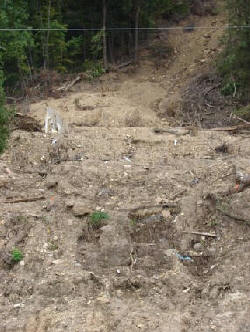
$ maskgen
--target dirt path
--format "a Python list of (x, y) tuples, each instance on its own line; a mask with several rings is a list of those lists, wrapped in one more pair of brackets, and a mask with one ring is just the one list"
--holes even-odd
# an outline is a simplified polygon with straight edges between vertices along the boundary
[[(15, 130), (12, 134), (9, 149), (0, 159), (0, 332), (109, 332), (113, 331), (200, 332), (250, 331), (249, 304), (250, 240), (248, 222), (250, 192), (248, 187), (244, 192), (224, 196), (235, 184), (235, 168), (250, 174), (249, 159), (250, 150), (248, 134), (238, 136), (223, 132), (201, 131), (181, 135), (153, 133), (152, 126), (167, 124), (156, 113), (151, 104), (160, 106), (169, 94), (177, 96), (180, 89), (193, 73), (207, 64), (202, 61), (206, 46), (210, 50), (216, 45), (219, 31), (206, 38), (199, 29), (191, 34), (169, 35), (176, 43), (176, 60), (164, 68), (156, 69), (147, 58), (135, 73), (111, 74), (104, 77), (101, 84), (91, 89), (84, 85), (64, 98), (48, 100), (49, 105), (57, 110), (69, 125), (69, 134), (61, 136)], [(42, 121), (44, 117), (44, 101), (33, 105), (31, 114)], [(220, 17), (197, 20), (197, 24), (221, 24)], [(25, 255), (21, 261), (15, 263), (11, 254), (15, 247)], [(227, 147), (221, 152), (217, 148), (223, 144)], [(238, 221), (229, 215), (238, 217)], [(80, 110), (83, 105), (87, 110)]]

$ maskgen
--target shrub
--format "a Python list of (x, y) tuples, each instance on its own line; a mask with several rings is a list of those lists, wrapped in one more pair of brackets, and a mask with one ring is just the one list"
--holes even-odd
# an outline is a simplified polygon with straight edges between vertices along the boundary
[(109, 215), (107, 213), (99, 211), (97, 211), (93, 213), (92, 214), (90, 218), (90, 225), (95, 229), (99, 229), (102, 225), (103, 220), (105, 220), (109, 219)]
[[(228, 29), (224, 39), (224, 50), (220, 56), (218, 62), (218, 69), (223, 79), (223, 85), (222, 92), (226, 95), (232, 94), (236, 97), (235, 91), (235, 87), (237, 87), (237, 95), (241, 100), (245, 102), (249, 99), (250, 83), (250, 60), (249, 56), (250, 48), (250, 30), (247, 28), (234, 28), (232, 29)], [(229, 17), (229, 24), (232, 26), (247, 26), (249, 21), (250, 9), (249, 2), (244, 0), (226, 0)]]
[(83, 69), (86, 73), (89, 79), (92, 80), (99, 77), (103, 74), (105, 73), (105, 69), (103, 67), (102, 63), (99, 61), (95, 61), (85, 60), (85, 62), (83, 64)]
[(7, 140), (9, 133), (9, 125), (10, 117), (11, 113), (5, 108), (4, 103), (5, 101), (3, 87), (3, 74), (1, 70), (0, 71), (0, 153), (2, 153), (6, 146)]
[(14, 248), (16, 249), (13, 249), (11, 253), (12, 260), (15, 264), (16, 263), (20, 262), (23, 258), (24, 256), (20, 249)]

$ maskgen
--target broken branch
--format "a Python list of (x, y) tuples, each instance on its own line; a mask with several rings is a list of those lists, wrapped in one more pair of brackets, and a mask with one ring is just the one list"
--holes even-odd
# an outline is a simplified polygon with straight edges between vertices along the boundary
[(183, 231), (183, 233), (198, 235), (202, 236), (211, 237), (215, 237), (213, 238), (217, 237), (217, 235), (213, 233), (202, 232), (192, 231)]
[(10, 200), (3, 201), (0, 203), (12, 203), (27, 202), (31, 202), (45, 199), (45, 196), (38, 196), (38, 197), (22, 198)]
[(218, 211), (223, 215), (235, 220), (235, 221), (239, 222), (243, 222), (248, 226), (250, 226), (250, 220), (245, 218), (236, 216), (229, 212), (217, 206), (216, 209)]

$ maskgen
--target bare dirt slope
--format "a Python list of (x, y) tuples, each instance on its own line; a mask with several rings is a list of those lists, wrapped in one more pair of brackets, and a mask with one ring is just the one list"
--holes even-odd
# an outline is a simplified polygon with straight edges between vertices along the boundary
[[(180, 112), (181, 93), (191, 79), (196, 75), (207, 70), (220, 46), (220, 38), (224, 32), (221, 28), (225, 23), (224, 15), (220, 12), (218, 16), (199, 17), (193, 16), (180, 22), (178, 26), (186, 26), (190, 21), (198, 28), (190, 33), (186, 33), (181, 30), (160, 31), (157, 40), (152, 42), (152, 47), (144, 48), (140, 51), (140, 64), (136, 67), (125, 67), (123, 72), (116, 73), (112, 72), (101, 77), (100, 81), (92, 84), (83, 83), (73, 87), (67, 96), (57, 99), (52, 98), (31, 105), (31, 114), (42, 122), (45, 115), (45, 102), (58, 111), (69, 125), (86, 126), (125, 127), (150, 127), (161, 124), (162, 120), (167, 124), (175, 121), (174, 116)], [(165, 57), (155, 56), (152, 50), (156, 48), (160, 52), (165, 44), (172, 47), (174, 54)], [(206, 27), (206, 29), (201, 29), (197, 27)]]
[[(186, 41), (176, 39), (177, 59), (165, 68), (157, 69), (146, 59), (136, 73), (112, 74), (104, 78), (101, 84), (91, 88), (84, 85), (64, 98), (47, 101), (50, 106), (60, 112), (68, 125), (69, 133), (61, 136), (15, 130), (12, 134), (9, 149), (0, 159), (0, 212), (0, 332), (53, 332), (68, 331), (72, 332), (151, 331), (168, 332), (200, 331), (239, 332), (250, 330), (250, 287), (250, 250), (249, 209), (250, 191), (248, 187), (242, 192), (235, 191), (235, 169), (249, 174), (249, 134), (233, 135), (225, 132), (207, 131), (156, 134), (151, 127), (164, 124), (154, 111), (152, 103), (169, 93), (178, 94), (178, 89), (192, 74), (192, 64), (196, 70), (205, 64), (196, 62), (201, 56), (190, 48), (191, 59), (184, 58), (182, 50), (201, 41), (201, 53), (205, 53), (201, 31), (186, 35)], [(45, 101), (32, 105), (31, 115), (43, 121)], [(25, 255), (20, 262), (14, 264), (11, 254), (15, 247)], [(101, 221), (91, 218), (94, 211), (103, 211), (110, 217)], [(206, 19), (208, 24), (220, 19), (211, 17)], [(212, 34), (211, 43), (218, 42), (217, 35)]]

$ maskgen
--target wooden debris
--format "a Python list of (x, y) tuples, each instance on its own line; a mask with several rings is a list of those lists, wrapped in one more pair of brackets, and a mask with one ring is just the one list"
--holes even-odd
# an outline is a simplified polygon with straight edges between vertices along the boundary
[(235, 133), (240, 130), (249, 128), (250, 130), (250, 123), (243, 123), (245, 124), (236, 125), (238, 126), (226, 127), (221, 127), (209, 129), (209, 131), (226, 131), (230, 132)]
[(132, 63), (132, 60), (129, 60), (129, 61), (122, 63), (114, 67), (115, 70), (118, 70), (122, 68), (126, 67)]
[(156, 243), (136, 243), (135, 247), (136, 245), (136, 247), (145, 246), (145, 247), (150, 246), (156, 246)]
[(220, 145), (215, 148), (215, 151), (218, 153), (228, 153), (228, 145), (225, 143), (224, 143)]
[(225, 127), (220, 127), (208, 129), (203, 129), (195, 127), (190, 126), (184, 127), (179, 127), (159, 128), (153, 128), (153, 132), (157, 134), (165, 134), (163, 133), (173, 134), (178, 136), (190, 134), (196, 136), (197, 130), (206, 132), (213, 131), (223, 131), (233, 133), (244, 130), (245, 129), (250, 129), (250, 123), (248, 122), (244, 122), (243, 124), (235, 125), (237, 126)]
[(219, 83), (213, 86), (208, 89), (207, 90), (204, 94), (204, 97), (207, 95), (213, 90), (217, 88), (221, 85), (220, 81)]
[(239, 222), (243, 222), (248, 226), (250, 227), (250, 219), (245, 218), (237, 216), (228, 211), (225, 211), (227, 210), (220, 208), (222, 207), (217, 206), (216, 209), (218, 211), (223, 215), (235, 220), (235, 221)]
[(42, 131), (42, 127), (40, 123), (35, 119), (29, 116), (19, 113), (15, 113), (15, 116), (13, 120), (13, 130), (22, 130), (32, 132), (40, 132)]
[(172, 199), (170, 200), (175, 200), (177, 197), (182, 195), (187, 192), (187, 189), (184, 189), (178, 192), (170, 198)]
[(152, 205), (143, 205), (135, 208), (119, 209), (119, 211), (134, 211), (147, 209), (156, 208), (174, 208), (178, 207), (178, 204), (177, 203), (169, 202), (164, 202), (164, 204)]
[(192, 231), (183, 231), (183, 233), (198, 235), (202, 236), (211, 237), (215, 237), (213, 238), (217, 237), (217, 235), (213, 233), (202, 232)]
[(178, 127), (174, 128), (154, 128), (153, 131), (154, 133), (159, 134), (166, 133), (173, 134), (178, 136), (190, 134), (190, 129), (179, 127), (181, 128)]
[(77, 76), (76, 78), (69, 82), (67, 82), (62, 86), (56, 89), (55, 90), (55, 91), (60, 92), (66, 92), (71, 88), (78, 82), (82, 79), (82, 75)]
[(39, 196), (37, 197), (33, 197), (23, 198), (8, 200), (8, 199), (5, 201), (0, 202), (1, 203), (10, 203), (14, 204), (12, 203), (27, 202), (32, 202), (40, 200), (42, 200), (46, 199), (45, 196)]
[(250, 122), (246, 121), (246, 120), (241, 118), (241, 117), (235, 115), (232, 117), (240, 121), (246, 123), (244, 124), (249, 124), (250, 126)]

